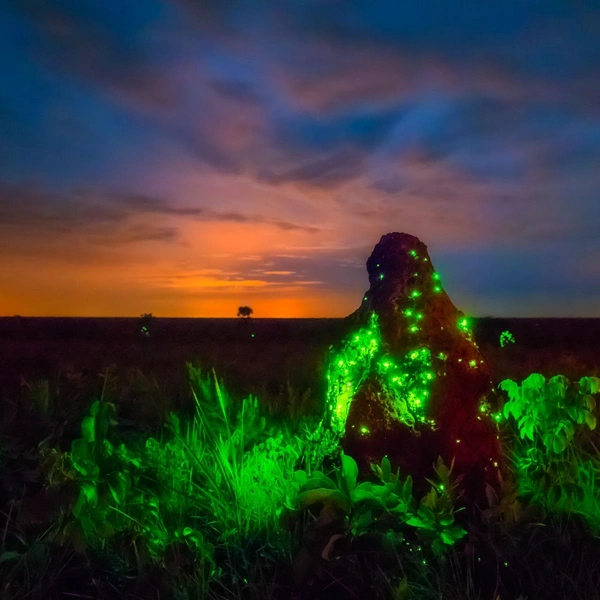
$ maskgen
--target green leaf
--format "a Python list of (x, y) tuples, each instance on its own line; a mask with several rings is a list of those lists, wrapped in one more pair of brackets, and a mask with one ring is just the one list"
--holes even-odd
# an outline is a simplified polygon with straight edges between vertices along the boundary
[(523, 389), (535, 391), (542, 391), (545, 385), (545, 378), (543, 375), (536, 373), (531, 373), (522, 383), (521, 387), (523, 391)]
[(342, 452), (341, 456), (342, 466), (342, 474), (343, 490), (350, 499), (355, 489), (359, 470), (356, 461), (351, 457)]
[(579, 382), (579, 386), (586, 392), (589, 394), (595, 394), (600, 392), (600, 378), (596, 377), (582, 377)]
[(405, 575), (399, 583), (397, 588), (393, 592), (394, 600), (406, 600), (409, 596), (409, 592), (407, 576)]
[(569, 384), (568, 380), (562, 375), (556, 375), (549, 380), (547, 384), (547, 395), (556, 403), (565, 398), (565, 393)]
[(405, 502), (412, 500), (412, 496), (413, 482), (412, 477), (409, 475), (405, 481), (402, 488), (402, 497)]
[(90, 459), (90, 453), (88, 443), (82, 438), (78, 438), (73, 440), (71, 444), (71, 457), (74, 462), (85, 461)]
[(458, 527), (452, 527), (441, 532), (441, 538), (443, 542), (447, 545), (453, 545), (467, 534), (467, 532), (465, 529)]
[(586, 410), (585, 421), (591, 431), (595, 429), (597, 424), (597, 420), (596, 416), (587, 411)]
[(13, 551), (7, 551), (0, 554), (0, 564), (4, 562), (7, 562), (13, 560), (18, 560), (22, 555), (21, 553)]
[(346, 513), (348, 513), (350, 509), (350, 502), (348, 498), (337, 489), (318, 488), (304, 492), (298, 495), (298, 499), (300, 504), (300, 508), (304, 508), (316, 504), (321, 503), (338, 507)]
[(124, 503), (126, 497), (127, 487), (127, 477), (122, 473), (116, 473), (107, 478), (107, 483), (110, 490), (112, 496), (116, 504), (120, 505)]
[(306, 480), (306, 481), (301, 487), (301, 491), (306, 491), (312, 489), (324, 488), (336, 490), (337, 486), (333, 480), (326, 476), (321, 472), (315, 471), (312, 477)]
[(566, 449), (567, 445), (567, 440), (563, 436), (559, 435), (555, 435), (552, 448), (555, 454), (560, 454)]
[(97, 505), (98, 499), (98, 494), (96, 485), (83, 481), (80, 487), (81, 492), (85, 497), (88, 503), (93, 506)]
[[(508, 379), (501, 381), (498, 387), (502, 390), (507, 392), (511, 401), (518, 402), (520, 394), (520, 392), (518, 384), (512, 380)], [(505, 413), (505, 417), (507, 416)]]
[(81, 427), (82, 437), (87, 443), (91, 443), (95, 442), (95, 434), (96, 418), (93, 416), (88, 416), (83, 419)]

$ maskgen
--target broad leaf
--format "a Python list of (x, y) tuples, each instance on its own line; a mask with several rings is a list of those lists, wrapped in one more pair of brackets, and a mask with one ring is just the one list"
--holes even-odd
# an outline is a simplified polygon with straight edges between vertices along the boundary
[(95, 442), (95, 436), (96, 418), (92, 416), (88, 416), (83, 419), (81, 427), (82, 436), (85, 441), (89, 443)]

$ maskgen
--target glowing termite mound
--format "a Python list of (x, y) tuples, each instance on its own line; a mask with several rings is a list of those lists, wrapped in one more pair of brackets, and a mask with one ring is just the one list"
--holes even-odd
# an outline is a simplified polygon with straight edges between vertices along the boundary
[(497, 432), (484, 401), (491, 388), (489, 369), (471, 334), (469, 320), (454, 305), (444, 290), (441, 277), (434, 269), (425, 244), (415, 237), (405, 233), (389, 233), (381, 238), (367, 262), (370, 286), (360, 306), (349, 318), (355, 325), (354, 333), (333, 354), (328, 373), (327, 419), (332, 428), (340, 437), (345, 451), (356, 459), (363, 470), (367, 470), (370, 462), (378, 462), (384, 454), (405, 474), (428, 476), (438, 455), (449, 463), (455, 459), (455, 472), (463, 474), (477, 487), (496, 479), (499, 456)]

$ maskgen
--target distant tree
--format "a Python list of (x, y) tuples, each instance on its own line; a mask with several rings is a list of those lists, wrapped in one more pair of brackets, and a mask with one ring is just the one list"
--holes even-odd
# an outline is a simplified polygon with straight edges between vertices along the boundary
[(238, 309), (237, 316), (246, 319), (251, 318), (249, 317), (253, 314), (253, 310), (251, 307), (247, 306), (240, 306)]

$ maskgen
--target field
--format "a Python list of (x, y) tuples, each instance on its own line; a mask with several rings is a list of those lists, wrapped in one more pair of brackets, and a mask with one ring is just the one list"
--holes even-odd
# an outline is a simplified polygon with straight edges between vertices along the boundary
[[(428, 526), (404, 479), (396, 481), (381, 464), (368, 488), (358, 488), (351, 461), (335, 452), (318, 427), (326, 397), (329, 350), (351, 331), (342, 319), (50, 319), (15, 317), (0, 320), (0, 598), (364, 598), (432, 598), (491, 599), (600, 598), (600, 509), (597, 505), (600, 457), (594, 421), (569, 423), (569, 446), (538, 462), (543, 473), (534, 476), (524, 465), (524, 453), (541, 452), (547, 439), (539, 419), (531, 436), (523, 435), (523, 422), (509, 410), (499, 429), (508, 464), (502, 491), (488, 498), (488, 505), (461, 510), (460, 483), (440, 464), (432, 493), (437, 499), (434, 525)], [(474, 319), (473, 334), (489, 364), (495, 385), (508, 378), (520, 383), (534, 372), (550, 378), (561, 373), (574, 385), (583, 377), (600, 377), (600, 319)], [(379, 501), (376, 483), (403, 500), (403, 513)], [(369, 498), (355, 496), (356, 489), (369, 490)], [(509, 402), (507, 394), (497, 393), (500, 404)], [(585, 397), (598, 397), (592, 388)]]

